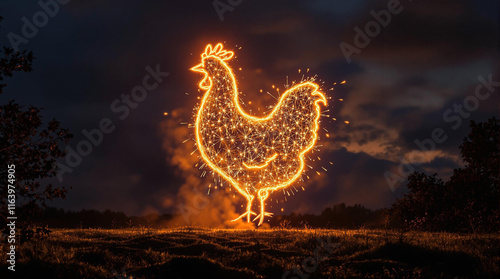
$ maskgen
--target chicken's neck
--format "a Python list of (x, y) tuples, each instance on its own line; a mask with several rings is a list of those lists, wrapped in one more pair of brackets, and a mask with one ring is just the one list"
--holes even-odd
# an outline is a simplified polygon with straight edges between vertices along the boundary
[(211, 81), (211, 89), (205, 94), (209, 94), (208, 100), (217, 103), (218, 109), (231, 109), (234, 105), (233, 100), (237, 100), (237, 88), (235, 78), (230, 68), (226, 65), (221, 65), (209, 72), (209, 77)]

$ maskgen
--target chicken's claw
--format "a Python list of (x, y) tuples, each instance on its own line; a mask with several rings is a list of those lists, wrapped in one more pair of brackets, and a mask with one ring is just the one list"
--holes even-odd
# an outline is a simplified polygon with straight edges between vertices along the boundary
[[(268, 212), (264, 212), (264, 216), (267, 217), (271, 217), (275, 214)], [(252, 222), (256, 220), (261, 217), (262, 214), (258, 214), (252, 221)]]
[(263, 217), (261, 212), (261, 214), (257, 215), (252, 221), (252, 222), (260, 218), (260, 220), (258, 224), (258, 226), (262, 225), (265, 217), (267, 216), (268, 217), (272, 217), (273, 215), (274, 214), (269, 212), (264, 212), (263, 215), (264, 213)]
[(254, 214), (252, 215), (257, 215), (256, 213), (250, 210), (246, 212), (235, 219), (231, 220), (231, 222), (232, 222), (236, 221), (245, 217), (247, 217), (247, 222), (250, 222), (251, 215)]

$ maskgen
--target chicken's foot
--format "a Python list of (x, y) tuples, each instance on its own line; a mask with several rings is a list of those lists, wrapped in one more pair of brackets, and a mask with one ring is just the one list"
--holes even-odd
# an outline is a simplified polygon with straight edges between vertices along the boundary
[(268, 217), (272, 217), (273, 215), (273, 213), (268, 212), (264, 212), (259, 214), (252, 220), (252, 222), (258, 219), (259, 217), (260, 219), (260, 220), (258, 224), (258, 226), (262, 225), (265, 217), (267, 216)]
[(247, 197), (246, 195), (247, 201), (247, 211), (241, 215), (237, 218), (232, 220), (232, 222), (236, 221), (245, 217), (247, 218), (247, 222), (250, 222), (251, 217), (252, 213), (253, 215), (257, 215), (256, 213), (251, 210), (252, 204), (252, 200), (253, 202), (254, 197), (250, 195), (248, 195)]
[(256, 219), (260, 218), (258, 225), (259, 226), (263, 224), (264, 219), (266, 216), (270, 217), (274, 214), (273, 213), (267, 212), (265, 212), (265, 205), (264, 203), (267, 198), (268, 198), (269, 194), (269, 192), (265, 190), (260, 190), (258, 194), (259, 196), (261, 213), (255, 217), (253, 221), (258, 220)]

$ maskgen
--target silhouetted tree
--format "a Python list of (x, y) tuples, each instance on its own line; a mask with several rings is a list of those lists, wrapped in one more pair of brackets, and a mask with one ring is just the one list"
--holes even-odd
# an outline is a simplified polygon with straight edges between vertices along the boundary
[[(65, 197), (66, 189), (62, 187), (55, 187), (50, 184), (42, 184), (42, 179), (55, 176), (57, 171), (56, 160), (66, 154), (62, 143), (67, 144), (72, 135), (65, 129), (61, 128), (58, 121), (52, 120), (44, 128), (39, 108), (32, 106), (23, 106), (12, 100), (0, 106), (0, 157), (2, 164), (0, 175), (4, 180), (0, 185), (0, 211), (0, 217), (6, 214), (8, 186), (6, 182), (8, 175), (7, 165), (15, 165), (15, 173), (9, 183), (15, 186), (17, 214), (21, 208), (28, 214), (41, 206), (45, 206), (45, 201)], [(5, 87), (4, 79), (19, 71), (28, 72), (32, 71), (32, 64), (33, 56), (32, 52), (22, 51), (15, 51), (7, 46), (0, 53), (0, 95)]]
[(473, 231), (490, 231), (499, 229), (499, 201), (500, 197), (499, 176), (500, 141), (499, 143), (500, 129), (499, 121), (495, 118), (491, 118), (487, 122), (479, 123), (472, 121), (470, 123), (471, 130), (469, 134), (464, 140), (460, 147), (462, 159), (466, 165), (463, 168), (455, 169), (453, 175), (448, 182), (449, 194), (453, 197), (454, 205), (453, 210), (454, 214), (449, 217), (455, 217), (453, 220), (455, 226), (462, 228), (467, 228)]
[(499, 229), (499, 196), (500, 190), (498, 178), (500, 167), (499, 163), (500, 151), (499, 137), (500, 129), (499, 122), (496, 118), (492, 118), (483, 123), (470, 122), (471, 131), (459, 147), (464, 164), (463, 168), (455, 169), (451, 178), (445, 183), (435, 175), (429, 175), (417, 172), (411, 174), (408, 178), (408, 186), (409, 192), (402, 198), (397, 200), (390, 210), (392, 216), (403, 224), (406, 228), (423, 230), (470, 231), (476, 232), (481, 231), (495, 231)]
[(330, 228), (343, 228), (356, 229), (361, 227), (372, 228), (382, 228), (384, 225), (384, 215), (387, 209), (371, 210), (366, 208), (358, 204), (351, 206), (347, 206), (344, 202), (324, 209), (320, 215), (304, 214), (300, 214), (292, 213), (287, 216), (277, 216), (270, 220), (270, 226), (279, 226), (282, 221), (286, 220), (291, 227), (297, 227)]
[(446, 199), (445, 196), (446, 193), (445, 184), (441, 179), (437, 178), (437, 174), (429, 175), (423, 173), (415, 172), (408, 176), (408, 182), (407, 187), (409, 192), (400, 199), (398, 199), (391, 209), (392, 215), (406, 228), (420, 230), (440, 230), (443, 226), (442, 222), (445, 214), (452, 207), (445, 204)]

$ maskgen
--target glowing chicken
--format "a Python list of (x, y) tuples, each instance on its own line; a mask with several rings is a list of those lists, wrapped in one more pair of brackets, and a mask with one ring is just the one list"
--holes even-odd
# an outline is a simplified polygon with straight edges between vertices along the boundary
[[(235, 53), (223, 49), (222, 43), (213, 47), (209, 43), (201, 57), (201, 63), (190, 69), (205, 75), (198, 87), (206, 91), (199, 105), (196, 117), (195, 128), (197, 146), (203, 159), (209, 167), (233, 185), (247, 200), (246, 212), (233, 221), (246, 217), (249, 223), (252, 215), (257, 215), (253, 221), (260, 219), (258, 225), (262, 224), (265, 216), (273, 216), (265, 211), (265, 201), (272, 192), (289, 186), (301, 176), (304, 170), (304, 155), (315, 146), (319, 126), (320, 108), (319, 103), (327, 104), (326, 96), (318, 90), (318, 85), (312, 82), (304, 82), (290, 88), (282, 94), (278, 102), (267, 116), (261, 118), (247, 114), (240, 106), (239, 94), (235, 77), (227, 63)], [(256, 196), (260, 202), (260, 215), (252, 211), (252, 203)]]

